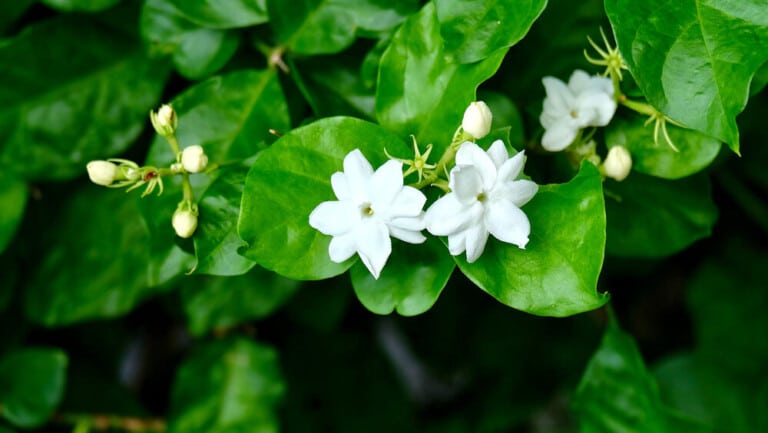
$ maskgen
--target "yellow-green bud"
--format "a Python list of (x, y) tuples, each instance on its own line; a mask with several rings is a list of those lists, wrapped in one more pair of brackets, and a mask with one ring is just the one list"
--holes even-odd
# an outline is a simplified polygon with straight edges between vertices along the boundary
[(167, 104), (163, 104), (157, 112), (150, 111), (150, 118), (153, 126), (157, 133), (163, 136), (170, 136), (174, 134), (177, 128), (178, 120), (175, 112), (171, 106)]
[(471, 103), (467, 108), (464, 113), (462, 124), (462, 129), (477, 140), (485, 136), (490, 132), (492, 120), (492, 114), (488, 106), (482, 101), (477, 101)]
[(88, 174), (91, 181), (96, 184), (104, 186), (108, 186), (113, 183), (118, 175), (118, 166), (111, 162), (99, 160), (88, 162), (87, 167)]
[(172, 219), (172, 225), (177, 235), (183, 238), (188, 238), (192, 236), (197, 228), (198, 218), (194, 212), (188, 209), (177, 209), (174, 213)]
[(181, 162), (184, 169), (190, 173), (198, 173), (204, 170), (208, 163), (208, 158), (201, 145), (194, 145), (186, 148), (182, 151)]
[(620, 181), (624, 180), (630, 173), (632, 166), (632, 160), (629, 152), (624, 146), (615, 146), (610, 148), (602, 167), (602, 170), (605, 176)]

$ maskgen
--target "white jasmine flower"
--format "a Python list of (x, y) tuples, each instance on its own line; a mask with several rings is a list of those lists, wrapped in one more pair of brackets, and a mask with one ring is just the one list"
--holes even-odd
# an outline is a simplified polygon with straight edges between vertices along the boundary
[(610, 148), (607, 156), (602, 166), (603, 174), (618, 181), (623, 181), (630, 173), (632, 166), (632, 160), (629, 151), (623, 146), (615, 146)]
[(517, 179), (524, 167), (525, 157), (522, 151), (510, 158), (502, 141), (497, 139), (486, 153), (477, 144), (470, 142), (463, 143), (456, 154), (456, 165), (451, 171), (449, 184), (452, 191), (438, 200), (427, 210), (425, 218), (427, 230), (434, 235), (447, 236), (450, 254), (457, 255), (465, 251), (469, 263), (476, 261), (484, 250), (489, 234), (502, 241), (516, 245), (522, 249), (527, 245), (530, 232), (530, 222), (520, 207), (527, 203), (537, 193), (538, 185), (530, 180)]
[(119, 169), (116, 164), (108, 161), (98, 160), (87, 163), (87, 171), (90, 179), (93, 183), (104, 186), (110, 186), (115, 181), (118, 176), (118, 171)]
[(542, 81), (546, 91), (546, 96), (543, 103), (543, 111), (540, 117), (540, 121), (545, 130), (542, 140), (542, 144), (545, 149), (551, 151), (561, 151), (572, 143), (580, 129), (589, 126), (607, 126), (616, 110), (617, 105), (613, 97), (614, 88), (610, 78), (595, 76), (589, 76), (585, 71), (577, 70), (571, 75), (568, 85), (555, 77), (544, 77)]
[(172, 225), (177, 235), (182, 238), (190, 238), (194, 233), (198, 224), (198, 217), (194, 212), (188, 209), (179, 208), (175, 211), (172, 218)]
[(492, 114), (486, 103), (482, 101), (471, 102), (464, 113), (462, 124), (462, 129), (476, 139), (479, 139), (485, 136), (490, 132), (492, 120)]
[(413, 187), (403, 185), (402, 162), (390, 160), (374, 171), (359, 149), (355, 149), (344, 157), (343, 172), (335, 172), (331, 178), (331, 185), (338, 200), (320, 203), (309, 215), (309, 224), (324, 234), (333, 236), (329, 246), (329, 256), (334, 262), (341, 263), (357, 253), (374, 278), (378, 278), (391, 252), (391, 236), (409, 243), (418, 244), (426, 240), (420, 231), (424, 229), (423, 213), (422, 209), (427, 197)]
[(185, 148), (182, 152), (181, 163), (185, 170), (190, 173), (198, 173), (204, 170), (208, 163), (208, 158), (201, 145), (194, 145)]

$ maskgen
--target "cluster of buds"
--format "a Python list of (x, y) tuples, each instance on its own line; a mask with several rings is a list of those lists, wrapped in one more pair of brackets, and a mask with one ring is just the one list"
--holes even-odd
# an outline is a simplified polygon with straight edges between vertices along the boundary
[(191, 186), (188, 176), (192, 174), (204, 172), (208, 164), (208, 157), (201, 145), (188, 146), (181, 151), (176, 135), (178, 120), (176, 113), (170, 105), (162, 105), (157, 112), (150, 111), (150, 120), (156, 132), (167, 140), (171, 148), (176, 155), (176, 161), (168, 167), (141, 166), (130, 160), (116, 158), (104, 160), (97, 160), (89, 162), (86, 167), (91, 181), (96, 184), (112, 188), (128, 187), (126, 191), (131, 191), (140, 187), (146, 185), (142, 197), (150, 194), (157, 189), (159, 195), (163, 193), (163, 177), (181, 175), (184, 197), (180, 202), (172, 218), (172, 225), (177, 235), (183, 238), (188, 238), (193, 235), (197, 226), (198, 212), (197, 206), (194, 202)]

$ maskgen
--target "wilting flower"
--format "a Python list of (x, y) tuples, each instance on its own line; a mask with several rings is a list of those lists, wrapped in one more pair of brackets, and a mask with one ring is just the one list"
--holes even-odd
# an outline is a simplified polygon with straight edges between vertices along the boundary
[(375, 171), (359, 149), (355, 149), (344, 157), (343, 172), (335, 172), (331, 178), (331, 184), (337, 200), (322, 202), (309, 215), (309, 224), (324, 234), (333, 236), (329, 246), (329, 254), (332, 261), (340, 263), (357, 253), (374, 278), (378, 278), (391, 252), (391, 236), (412, 244), (422, 243), (425, 239), (421, 232), (424, 228), (422, 207), (427, 199), (420, 191), (412, 187), (403, 185), (402, 163), (391, 159)]
[(527, 203), (537, 193), (538, 185), (530, 180), (518, 179), (523, 170), (525, 159), (524, 152), (520, 152), (510, 158), (502, 140), (496, 140), (486, 153), (476, 143), (464, 142), (456, 153), (456, 165), (450, 172), (450, 184), (451, 192), (440, 198), (427, 210), (425, 218), (427, 230), (434, 235), (447, 236), (450, 254), (457, 255), (466, 251), (468, 263), (476, 261), (484, 250), (489, 234), (502, 241), (516, 245), (521, 249), (527, 245), (530, 232), (530, 222), (520, 207)]
[(546, 91), (546, 96), (543, 103), (543, 111), (540, 117), (540, 121), (545, 130), (542, 140), (542, 146), (548, 151), (560, 151), (569, 146), (575, 139), (579, 130), (589, 126), (604, 126), (609, 123), (615, 112), (617, 105), (613, 97), (614, 88), (610, 78), (595, 76), (589, 76), (585, 71), (577, 70), (571, 75), (568, 85), (555, 77), (544, 77), (542, 81)]

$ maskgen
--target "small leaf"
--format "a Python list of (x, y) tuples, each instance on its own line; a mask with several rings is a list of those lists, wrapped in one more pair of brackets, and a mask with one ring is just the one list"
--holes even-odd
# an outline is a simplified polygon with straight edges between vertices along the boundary
[(377, 314), (389, 314), (396, 310), (400, 315), (411, 316), (423, 313), (430, 309), (441, 293), (455, 267), (455, 263), (445, 249), (444, 245), (435, 238), (428, 238), (423, 245), (412, 245), (401, 242), (394, 242), (392, 254), (377, 281), (360, 261), (350, 269), (351, 280), (357, 297), (366, 308)]
[(253, 165), (246, 179), (238, 230), (241, 238), (249, 244), (241, 253), (263, 266), (289, 278), (300, 280), (323, 279), (343, 273), (352, 265), (354, 258), (342, 263), (333, 263), (327, 253), (331, 237), (322, 234), (309, 225), (309, 214), (321, 202), (335, 199), (330, 183), (331, 174), (342, 170), (343, 159), (350, 151), (359, 148), (375, 168), (386, 161), (384, 149), (392, 150), (405, 145), (400, 139), (377, 125), (353, 118), (337, 117), (323, 119), (287, 133), (262, 153)]
[(277, 361), (277, 353), (270, 347), (242, 338), (234, 338), (214, 341), (204, 344), (194, 350), (178, 370), (173, 387), (168, 432), (173, 433), (211, 433), (245, 431), (262, 432), (278, 432), (278, 422), (275, 407), (283, 396), (285, 387)]
[(614, 30), (619, 47), (637, 83), (651, 104), (676, 121), (727, 143), (735, 152), (739, 152), (739, 134), (735, 119), (747, 103), (750, 83), (754, 74), (768, 59), (768, 16), (765, 12), (765, 5), (757, 1), (738, 2), (721, 0), (684, 0), (671, 4), (664, 0), (653, 0), (641, 2), (630, 0), (605, 0), (605, 8)]
[(0, 172), (0, 254), (8, 246), (14, 235), (23, 215), (27, 199), (28, 191), (25, 183), (1, 171)]
[(245, 27), (267, 22), (269, 18), (266, 11), (265, 0), (214, 0), (191, 1), (185, 0), (170, 0), (187, 19), (203, 27), (217, 29)]
[(78, 11), (87, 12), (95, 12), (107, 9), (119, 3), (122, 0), (41, 0), (43, 4), (58, 10), (66, 12)]
[(632, 168), (636, 171), (654, 176), (670, 179), (676, 179), (688, 176), (701, 170), (709, 165), (717, 155), (721, 146), (719, 141), (696, 131), (680, 128), (673, 125), (667, 125), (669, 136), (679, 151), (676, 151), (669, 146), (659, 131), (658, 144), (654, 139), (654, 125), (645, 126), (642, 118), (636, 117), (631, 120), (620, 118), (614, 119), (606, 130), (606, 143), (609, 148), (618, 145), (626, 147), (632, 156)]
[(24, 428), (36, 427), (46, 422), (61, 401), (65, 387), (66, 371), (68, 361), (65, 353), (59, 349), (37, 348), (27, 348), (9, 352), (0, 361), (0, 414), (14, 425)]
[(528, 217), (531, 224), (530, 240), (525, 249), (490, 238), (483, 254), (474, 264), (467, 263), (464, 255), (457, 256), (456, 260), (463, 273), (482, 289), (504, 304), (532, 314), (551, 316), (567, 316), (598, 308), (607, 302), (608, 295), (596, 293), (597, 279), (602, 267), (605, 244), (605, 212), (600, 174), (592, 164), (584, 163), (578, 175), (566, 184), (541, 186), (536, 196), (522, 208)]

